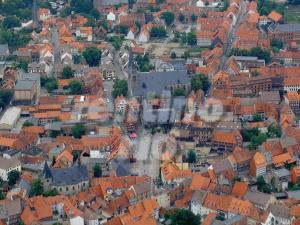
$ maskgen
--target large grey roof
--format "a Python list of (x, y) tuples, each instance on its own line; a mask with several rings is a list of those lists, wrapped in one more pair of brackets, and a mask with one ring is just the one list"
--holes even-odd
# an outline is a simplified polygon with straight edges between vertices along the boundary
[(157, 72), (141, 73), (137, 73), (136, 76), (136, 82), (132, 82), (132, 91), (134, 96), (145, 96), (150, 92), (154, 93), (161, 94), (167, 85), (184, 84), (188, 84), (189, 82), (187, 71), (179, 70), (181, 71), (171, 71)]
[(286, 218), (286, 219), (290, 218), (289, 213), (290, 210), (282, 205), (277, 204), (274, 204), (270, 205), (269, 209), (272, 214), (277, 217)]
[(88, 175), (88, 171), (86, 166), (74, 166), (67, 168), (51, 169), (52, 183), (52, 185), (57, 186), (63, 186), (77, 184), (83, 181), (87, 181), (89, 179)]
[(16, 90), (31, 90), (33, 87), (35, 83), (34, 81), (28, 80), (21, 80), (19, 81), (18, 81), (15, 87)]
[(271, 197), (271, 196), (272, 195), (259, 192), (256, 192), (248, 191), (245, 196), (245, 199), (248, 200), (254, 204), (257, 205), (264, 207), (267, 205)]
[(300, 31), (300, 23), (296, 23), (298, 24), (279, 24), (276, 26), (276, 30), (283, 32), (293, 32)]

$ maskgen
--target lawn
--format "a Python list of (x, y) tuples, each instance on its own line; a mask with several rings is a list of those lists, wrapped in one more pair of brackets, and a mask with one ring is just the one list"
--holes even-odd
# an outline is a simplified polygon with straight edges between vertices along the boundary
[(292, 6), (290, 5), (286, 10), (285, 8), (284, 15), (284, 21), (287, 23), (300, 23), (300, 6)]

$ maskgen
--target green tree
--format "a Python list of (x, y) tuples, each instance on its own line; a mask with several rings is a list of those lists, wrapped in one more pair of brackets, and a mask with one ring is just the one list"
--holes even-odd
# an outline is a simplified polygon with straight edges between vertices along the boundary
[(190, 45), (196, 45), (197, 43), (197, 39), (196, 34), (193, 30), (192, 32), (189, 32), (187, 36), (187, 43)]
[(4, 192), (0, 190), (0, 200), (6, 199), (5, 198), (6, 196)]
[(25, 222), (22, 220), (21, 219), (18, 223), (18, 225), (25, 225)]
[(202, 90), (205, 92), (207, 92), (208, 91), (210, 87), (210, 83), (208, 79), (208, 77), (203, 74), (197, 74), (193, 76), (191, 80), (191, 87), (193, 91), (197, 91), (201, 89)]
[(175, 16), (173, 12), (167, 11), (162, 13), (160, 18), (164, 20), (167, 26), (169, 26), (174, 22)]
[(279, 48), (277, 49), (282, 49), (283, 47), (283, 42), (281, 40), (277, 39), (272, 39), (271, 42), (271, 46), (274, 47)]
[(191, 20), (192, 22), (196, 22), (197, 18), (198, 17), (194, 14), (191, 15)]
[(60, 130), (56, 131), (58, 130), (52, 130), (51, 129), (49, 137), (50, 136), (51, 138), (55, 138), (60, 135), (61, 135), (62, 132)]
[(2, 24), (4, 28), (8, 29), (16, 27), (20, 27), (21, 25), (20, 20), (14, 15), (10, 15), (6, 17), (5, 17)]
[(17, 66), (19, 68), (25, 71), (26, 72), (28, 72), (28, 66), (29, 62), (26, 60), (19, 60)]
[(263, 121), (263, 117), (259, 114), (255, 113), (257, 114), (252, 115), (252, 118), (254, 122), (259, 122)]
[(173, 59), (175, 59), (177, 56), (175, 52), (171, 52), (170, 58), (171, 57)]
[(102, 176), (102, 170), (99, 164), (95, 164), (93, 167), (93, 169), (94, 177), (98, 178)]
[(29, 196), (32, 196), (30, 197), (35, 196), (42, 195), (44, 191), (44, 188), (42, 183), (40, 179), (35, 179), (32, 184), (31, 187), (29, 194)]
[(173, 96), (185, 96), (185, 92), (186, 93), (184, 89), (182, 88), (176, 88), (173, 92)]
[(70, 4), (73, 10), (78, 13), (89, 13), (93, 8), (93, 1), (91, 0), (71, 0), (71, 4)]
[(150, 36), (153, 37), (161, 38), (166, 37), (166, 31), (164, 27), (153, 27), (150, 32)]
[(119, 50), (121, 47), (124, 40), (124, 36), (120, 35), (122, 36), (115, 36), (110, 39), (110, 41), (116, 50)]
[(63, 68), (61, 75), (62, 79), (69, 79), (73, 77), (74, 77), (74, 73), (73, 69), (69, 66), (67, 66)]
[(97, 26), (96, 21), (94, 18), (88, 18), (88, 20), (84, 25), (84, 26), (89, 27), (93, 27), (93, 28)]
[(173, 213), (172, 211), (170, 214), (171, 225), (199, 225), (200, 223), (200, 216), (193, 214), (190, 210), (184, 209), (175, 209)]
[(180, 14), (178, 18), (181, 23), (183, 23), (185, 20), (185, 18), (183, 14)]
[(44, 86), (47, 90), (48, 92), (52, 92), (54, 90), (58, 88), (58, 84), (56, 79), (54, 78), (48, 78), (46, 81), (45, 85)]
[(77, 125), (74, 125), (71, 129), (72, 136), (77, 139), (80, 139), (85, 133), (85, 128), (84, 126), (80, 124), (75, 124)]
[(34, 124), (33, 123), (29, 121), (25, 121), (22, 126), (25, 127), (33, 126)]
[(277, 137), (281, 137), (282, 132), (281, 131), (280, 127), (278, 125), (274, 125), (273, 123), (269, 125), (268, 128), (267, 135), (272, 138)]
[(47, 191), (45, 191), (41, 194), (45, 197), (54, 196), (59, 195), (58, 191), (55, 189), (51, 189)]
[(128, 93), (128, 84), (126, 80), (124, 79), (117, 79), (114, 81), (112, 95), (115, 99), (118, 96), (124, 95), (122, 96), (126, 97)]
[(74, 95), (79, 94), (81, 94), (83, 90), (83, 85), (80, 81), (76, 80), (71, 80), (69, 84), (70, 94)]
[(122, 35), (127, 35), (128, 31), (129, 31), (129, 27), (125, 25), (121, 24), (120, 25), (116, 25), (114, 28), (114, 31), (117, 33), (124, 34)]
[(101, 19), (100, 18), (100, 14), (98, 10), (94, 8), (94, 9), (91, 10), (89, 14), (94, 18), (97, 20)]
[(80, 64), (81, 62), (81, 55), (74, 55), (73, 58), (73, 63), (76, 64)]
[(268, 138), (266, 134), (262, 133), (259, 133), (258, 136), (256, 136), (252, 137), (250, 145), (251, 148), (255, 148), (260, 145), (268, 139), (266, 138)]
[(10, 102), (12, 98), (13, 94), (11, 90), (7, 90), (4, 89), (0, 90), (0, 107), (2, 108), (7, 106)]
[(138, 65), (138, 69), (142, 72), (148, 72), (154, 68), (153, 65), (150, 64), (150, 60), (148, 54), (147, 54), (143, 56), (139, 55), (137, 55), (135, 59)]
[(63, 19), (64, 18), (70, 15), (71, 15), (72, 10), (71, 7), (67, 6), (61, 11), (60, 15)]
[(187, 159), (188, 163), (195, 163), (197, 161), (197, 157), (195, 152), (193, 150), (189, 150), (188, 152)]
[(87, 47), (83, 52), (82, 54), (86, 61), (90, 67), (99, 66), (99, 64), (101, 57), (101, 52), (98, 48), (91, 46), (92, 47)]
[(8, 175), (8, 182), (9, 186), (14, 186), (16, 184), (20, 177), (20, 172), (16, 170), (13, 170), (9, 172)]

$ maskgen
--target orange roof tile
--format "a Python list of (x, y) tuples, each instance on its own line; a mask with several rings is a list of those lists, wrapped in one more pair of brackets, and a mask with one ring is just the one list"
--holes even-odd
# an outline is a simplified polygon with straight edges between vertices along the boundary
[(194, 174), (193, 174), (192, 178), (192, 182), (190, 186), (191, 190), (196, 190), (203, 189), (207, 190), (209, 186), (210, 182), (210, 179), (201, 175), (202, 174), (196, 173)]
[(253, 157), (253, 160), (256, 166), (256, 168), (264, 167), (268, 164), (267, 163), (263, 154), (259, 152), (256, 152)]
[(280, 167), (286, 165), (284, 164), (289, 164), (295, 162), (295, 160), (291, 155), (291, 154), (287, 152), (288, 153), (285, 153), (275, 156), (272, 157), (273, 165), (274, 163), (275, 167)]
[(248, 189), (248, 184), (247, 184), (243, 182), (235, 182), (235, 183), (232, 190), (232, 194), (233, 196), (241, 198), (242, 197), (247, 193)]
[(31, 132), (37, 134), (43, 134), (45, 132), (45, 128), (41, 126), (25, 126), (27, 127), (23, 127), (22, 130), (24, 131)]
[(275, 22), (279, 22), (282, 18), (282, 15), (279, 13), (273, 10), (268, 16), (268, 18)]

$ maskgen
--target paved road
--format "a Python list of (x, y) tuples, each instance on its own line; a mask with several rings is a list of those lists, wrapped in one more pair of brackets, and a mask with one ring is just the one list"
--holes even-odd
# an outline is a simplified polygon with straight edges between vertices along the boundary
[(111, 80), (109, 81), (104, 81), (104, 88), (106, 95), (107, 99), (106, 99), (108, 107), (108, 112), (112, 113), (114, 110), (113, 99), (112, 95), (113, 85), (113, 81)]
[(51, 27), (52, 38), (52, 42), (54, 46), (54, 64), (53, 68), (55, 72), (56, 71), (56, 67), (60, 64), (60, 50), (59, 35), (57, 27), (53, 27), (52, 29)]
[(232, 48), (232, 45), (234, 41), (236, 38), (236, 32), (238, 28), (243, 20), (246, 12), (246, 5), (247, 5), (246, 1), (242, 1), (241, 8), (241, 9), (238, 15), (236, 23), (232, 28), (230, 32), (229, 31), (228, 41), (225, 45), (223, 49), (224, 49), (224, 53), (221, 59), (220, 65), (219, 66), (219, 70), (224, 70), (225, 66)]

